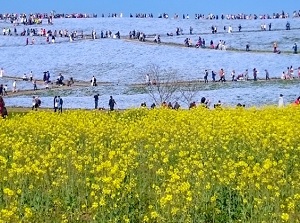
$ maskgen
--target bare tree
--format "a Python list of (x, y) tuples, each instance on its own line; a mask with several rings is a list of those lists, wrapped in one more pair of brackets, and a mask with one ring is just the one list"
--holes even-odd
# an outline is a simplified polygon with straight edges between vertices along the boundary
[(146, 91), (154, 101), (157, 104), (161, 104), (164, 102), (171, 101), (176, 99), (175, 94), (177, 92), (178, 92), (180, 86), (178, 82), (178, 76), (176, 71), (169, 69), (170, 70), (162, 69), (157, 65), (153, 64), (152, 64), (147, 67), (145, 71), (141, 72), (146, 76), (145, 89)]
[(189, 81), (187, 82), (179, 88), (179, 91), (181, 95), (181, 101), (182, 101), (189, 106), (194, 100), (195, 97), (199, 91), (199, 83), (194, 81)]

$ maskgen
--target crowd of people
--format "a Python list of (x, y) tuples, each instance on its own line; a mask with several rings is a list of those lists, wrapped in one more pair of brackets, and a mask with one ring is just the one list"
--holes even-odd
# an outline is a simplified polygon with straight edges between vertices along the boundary
[[(299, 18), (300, 16), (300, 10), (294, 10), (292, 14), (283, 11), (279, 12), (275, 12), (271, 14), (267, 13), (263, 14), (248, 14), (244, 13), (230, 14), (222, 14), (220, 15), (211, 13), (207, 14), (199, 13), (195, 13), (193, 17), (188, 14), (182, 14), (182, 18), (179, 14), (175, 13), (172, 17), (172, 18), (177, 19), (181, 18), (184, 19), (188, 19), (192, 18), (200, 20), (200, 19), (207, 20), (256, 20), (261, 19), (259, 20), (274, 19), (284, 19), (292, 17), (293, 18)], [(168, 13), (164, 13), (159, 15), (159, 18), (170, 18), (169, 14)], [(146, 16), (142, 17), (138, 17), (141, 18), (149, 18)]]
[[(230, 14), (222, 14), (220, 15), (211, 13), (207, 14), (199, 13), (195, 13), (192, 17), (188, 14), (184, 13), (180, 15), (176, 13), (172, 16), (165, 12), (158, 15), (158, 18), (162, 18), (167, 19), (172, 17), (174, 19), (180, 19), (178, 18), (187, 19), (191, 19), (191, 18), (195, 19), (216, 20), (220, 19), (221, 20), (242, 20), (273, 19), (282, 19), (289, 18), (291, 17), (296, 18), (300, 17), (300, 10), (295, 10), (291, 13), (288, 13), (283, 11), (279, 12), (259, 14), (248, 14), (244, 13)], [(129, 16), (131, 18), (154, 18), (153, 13), (130, 13)], [(124, 17), (123, 13), (117, 14), (119, 13), (110, 13), (106, 16), (109, 17)], [(101, 17), (105, 17), (104, 13)]]
[[(189, 102), (188, 109), (193, 109), (199, 107), (209, 109), (213, 107), (215, 109), (222, 109), (223, 105), (220, 99), (212, 107), (212, 101), (206, 97), (202, 97), (198, 104), (196, 101)], [(64, 101), (61, 96), (54, 96), (53, 101), (53, 108), (54, 112), (63, 113), (63, 105)], [(161, 108), (178, 110), (182, 107), (176, 100), (174, 103), (170, 102), (163, 101), (159, 107)], [(37, 111), (41, 106), (42, 102), (39, 96), (32, 96), (32, 103), (31, 110)], [(0, 117), (5, 118), (8, 116), (8, 112), (3, 98), (4, 97), (0, 96)], [(112, 95), (108, 101), (108, 105), (109, 111), (114, 111), (117, 104)], [(99, 107), (99, 101), (100, 97), (99, 93), (94, 95), (95, 110), (105, 110), (105, 107)], [(278, 107), (285, 107), (287, 104), (284, 99), (283, 94), (280, 94), (278, 100)], [(295, 106), (300, 106), (300, 96), (291, 104)], [(245, 104), (238, 103), (235, 108), (242, 108), (247, 106)], [(146, 102), (142, 102), (140, 106), (142, 108), (148, 108)], [(158, 106), (156, 103), (152, 103), (149, 109), (154, 109)]]
[[(300, 17), (300, 10), (294, 10), (291, 14), (284, 11), (271, 13), (255, 14), (238, 13), (234, 14), (220, 14), (220, 15), (212, 13), (205, 14), (201, 13), (195, 13), (192, 17), (188, 14), (184, 13), (180, 15), (176, 13), (172, 16), (165, 12), (158, 15), (157, 18), (169, 18), (180, 19), (178, 18), (187, 19), (193, 18), (195, 19), (218, 20), (218, 19), (225, 20), (233, 20), (270, 19), (282, 19), (291, 17), (296, 18)], [(54, 18), (98, 18), (97, 14), (93, 13), (92, 14), (82, 13), (74, 13), (70, 14), (64, 13), (56, 13), (54, 10), (49, 13), (33, 13), (29, 14), (21, 13), (0, 13), (0, 20), (4, 20), (9, 21), (16, 24), (25, 24), (30, 25), (35, 24), (38, 22), (42, 22), (43, 19), (47, 19), (48, 23), (50, 24)], [(127, 16), (133, 18), (156, 18), (152, 13), (140, 13), (129, 13)], [(102, 13), (101, 16), (102, 18), (106, 17), (111, 18), (121, 18), (126, 16), (122, 13), (111, 12), (106, 14)]]
[[(39, 79), (34, 76), (33, 71), (30, 71), (28, 74), (26, 73), (23, 74), (22, 77), (17, 78), (13, 80), (10, 90), (7, 84), (0, 84), (0, 96), (4, 96), (8, 95), (8, 91), (14, 93), (20, 91), (18, 82), (20, 79), (24, 82), (27, 83), (27, 82), (32, 84), (33, 90), (33, 91), (37, 91), (38, 89), (38, 83), (44, 86), (40, 89), (50, 89), (50, 85), (56, 84), (58, 86), (66, 86), (71, 87), (75, 82), (72, 76), (67, 80), (66, 81), (64, 77), (61, 72), (58, 75), (55, 81), (51, 81), (51, 76), (49, 71), (44, 71), (42, 77)], [(0, 71), (0, 81), (3, 77), (5, 78), (6, 77), (5, 72), (3, 68), (1, 68)], [(93, 81), (93, 86), (96, 86), (96, 81), (97, 80)]]
[(47, 19), (48, 24), (52, 25), (53, 23), (53, 15), (43, 14), (42, 13), (30, 14), (20, 13), (22, 14), (13, 13), (11, 14), (0, 14), (0, 19), (3, 20), (9, 20), (12, 24), (17, 25), (21, 24), (26, 25), (31, 25), (42, 24), (42, 19)]
[[(188, 47), (205, 48), (213, 49), (226, 50), (227, 46), (225, 40), (220, 40), (216, 43), (212, 40), (211, 39), (209, 47), (206, 47), (206, 43), (205, 39), (200, 36), (199, 37), (196, 43), (197, 44), (193, 44), (192, 40), (189, 36), (184, 39), (184, 46)], [(224, 32), (228, 32), (229, 34), (234, 33), (233, 28), (230, 24), (228, 27), (224, 26), (224, 28), (223, 26)], [(273, 44), (273, 52), (279, 54), (282, 52), (278, 49), (278, 44), (276, 40)], [(183, 29), (180, 27), (176, 27), (175, 31), (176, 35), (185, 35), (188, 33), (183, 33)], [(298, 53), (297, 48), (298, 50), (297, 43), (295, 42), (291, 49), (295, 55), (296, 54)], [(212, 25), (211, 28), (211, 33), (214, 34), (218, 33), (218, 29), (216, 25)], [(267, 26), (264, 22), (261, 25), (261, 31), (265, 31), (267, 30)], [(286, 24), (286, 30), (291, 30), (291, 26), (289, 20)], [(251, 44), (247, 43), (245, 49), (247, 52), (250, 51), (250, 45)], [(242, 32), (242, 27), (240, 23), (237, 27), (238, 32)], [(190, 25), (189, 34), (189, 35), (193, 35), (196, 33), (193, 33), (193, 29)], [(169, 32), (165, 35), (167, 35), (167, 37), (172, 36), (174, 36), (173, 32)], [(272, 29), (272, 25), (273, 24), (269, 23), (268, 26), (268, 30), (271, 31)]]
[[(229, 71), (231, 81), (243, 81), (254, 80), (252, 81), (263, 80), (269, 81), (271, 80), (270, 75), (268, 69), (263, 69), (263, 73), (260, 77), (258, 76), (260, 72), (256, 69), (258, 68), (253, 68), (252, 70), (252, 74), (253, 75), (249, 74), (249, 69), (245, 69), (245, 71), (238, 73), (234, 70), (233, 69), (230, 73)], [(205, 84), (209, 82), (209, 74), (211, 74), (211, 81), (214, 82), (226, 82), (227, 79), (225, 70), (222, 67), (219, 71), (207, 69), (204, 70), (203, 80)], [(281, 76), (277, 77), (282, 79), (283, 80), (289, 80), (296, 79), (294, 78), (300, 79), (300, 67), (298, 67), (297, 72), (297, 76), (295, 76), (293, 66), (289, 66), (286, 70), (282, 72)], [(146, 74), (145, 77), (145, 84), (149, 86), (150, 85), (156, 85), (158, 84), (156, 79), (148, 74)]]
[(96, 30), (93, 29), (90, 34), (84, 34), (83, 30), (79, 31), (75, 30), (74, 31), (70, 31), (66, 29), (54, 30), (43, 28), (37, 29), (39, 28), (31, 28), (27, 27), (27, 30), (24, 26), (21, 31), (22, 32), (18, 31), (18, 30), (16, 26), (12, 27), (14, 28), (7, 27), (3, 27), (2, 30), (2, 35), (5, 36), (22, 36), (26, 37), (25, 44), (26, 45), (33, 45), (37, 43), (36, 41), (39, 40), (39, 43), (56, 43), (57, 38), (59, 38), (63, 39), (68, 38), (70, 42), (80, 39), (89, 38), (87, 39), (110, 38), (116, 38), (120, 39), (121, 37), (120, 33), (118, 30), (114, 35), (111, 30), (108, 30), (104, 32), (103, 30), (101, 31), (100, 36), (97, 35)]
[(133, 30), (129, 32), (129, 38), (132, 39), (139, 39), (137, 40), (142, 41), (144, 42), (146, 38), (146, 34), (143, 32), (137, 30)]
[[(45, 37), (47, 43), (55, 43), (55, 37), (68, 37), (72, 41), (79, 36), (83, 37), (83, 32), (63, 30), (54, 30), (42, 28), (39, 29), (35, 28), (23, 28), (23, 31), (19, 34), (16, 25), (12, 30), (9, 28), (3, 28), (2, 34), (6, 36), (19, 35), (32, 37), (31, 44), (35, 43), (34, 36)], [(255, 68), (252, 69), (252, 75), (251, 79), (247, 69), (243, 72), (238, 73), (234, 70), (227, 73), (231, 74), (229, 79), (225, 71), (222, 67), (219, 71), (206, 69), (204, 73), (204, 82), (207, 83), (209, 79), (210, 72), (212, 82), (224, 82), (228, 79), (232, 81), (245, 80), (253, 79), (254, 81), (258, 80), (259, 71)], [(208, 17), (201, 14), (195, 14), (195, 19), (257, 19), (280, 18), (287, 18), (290, 16), (286, 13), (282, 12), (283, 13), (277, 13), (272, 16), (254, 16), (252, 17), (244, 14), (232, 15), (223, 15), (219, 17), (211, 14)], [(289, 80), (296, 78), (294, 77), (300, 78), (300, 67), (298, 67), (298, 72), (296, 77), (292, 66), (290, 66), (280, 74), (280, 79)], [(134, 30), (129, 32), (129, 38), (145, 41), (146, 37), (145, 33)], [(25, 74), (23, 75), (22, 80), (31, 82), (33, 86), (33, 90), (38, 90), (37, 85), (37, 80), (33, 77), (32, 70), (29, 75)], [(220, 40), (215, 44), (212, 39), (209, 45), (211, 49), (226, 49), (226, 43), (224, 40)], [(120, 38), (120, 33), (118, 32), (114, 34), (109, 30), (107, 31), (101, 31), (100, 38)], [(43, 81), (47, 90), (49, 82), (51, 83), (49, 70), (48, 72), (44, 72)], [(199, 48), (205, 48), (207, 43), (200, 36), (195, 46)], [(224, 27), (224, 32), (232, 33), (236, 28), (241, 33), (242, 27), (240, 24), (238, 27)], [(60, 86), (66, 85), (63, 75), (60, 73), (55, 83)], [(1, 84), (0, 87), (0, 96), (6, 96), (8, 92), (8, 86)], [(148, 85), (156, 85), (157, 81), (153, 78), (151, 80), (149, 76), (145, 78)], [(14, 80), (12, 84), (11, 92), (16, 92), (20, 89), (17, 88), (17, 80)], [(189, 47), (193, 46), (191, 38), (186, 38), (184, 41), (185, 46)], [(282, 52), (278, 48), (278, 44), (275, 40), (273, 44), (273, 52), (278, 53)], [(268, 69), (264, 69), (264, 75), (260, 77), (266, 80), (270, 80)], [(176, 35), (182, 35), (184, 30), (180, 27), (176, 27), (175, 31)], [(114, 110), (115, 102), (112, 97), (109, 103), (110, 110)], [(160, 35), (158, 33), (154, 38), (154, 42), (161, 43)], [(91, 80), (91, 86), (97, 86), (96, 78), (93, 76)], [(217, 26), (215, 25), (211, 27), (211, 33), (217, 33), (218, 31)], [(95, 30), (91, 30), (91, 37), (94, 39), (98, 38)], [(295, 42), (292, 48), (294, 54), (297, 54), (297, 43)], [(167, 102), (167, 107), (172, 108), (179, 108), (177, 104), (173, 105)], [(266, 23), (261, 24), (261, 30), (266, 31), (267, 27)], [(288, 22), (286, 24), (286, 30), (290, 30), (292, 25)], [(72, 78), (66, 84), (70, 87), (74, 82)], [(190, 35), (194, 35), (194, 31), (192, 27), (190, 27), (189, 32)], [(4, 77), (4, 69), (1, 68), (0, 73), (0, 77)], [(152, 17), (154, 16), (139, 14), (138, 17)], [(183, 15), (183, 19), (188, 19), (191, 17), (187, 14)], [(267, 25), (270, 32), (272, 28), (271, 22)], [(250, 51), (250, 45), (246, 44), (246, 51)], [(299, 12), (294, 12), (294, 16), (300, 16), (300, 9)], [(167, 18), (168, 14), (164, 13), (161, 17)], [(26, 41), (26, 45), (30, 45), (29, 40), (27, 37)], [(96, 96), (95, 98), (95, 108), (98, 108), (98, 102), (96, 106)], [(167, 36), (173, 36), (172, 32), (167, 34)], [(146, 103), (142, 103), (142, 107), (146, 107)], [(177, 14), (174, 18), (180, 18)], [(34, 110), (39, 107), (34, 106)], [(111, 16), (113, 17), (117, 16), (116, 14)], [(152, 103), (152, 107), (156, 107)], [(166, 107), (164, 103), (162, 107)], [(39, 99), (35, 97), (34, 100)]]
[[(189, 103), (188, 108), (189, 110), (192, 109), (199, 107), (210, 109), (210, 108), (219, 109), (223, 107), (221, 100), (218, 100), (217, 103), (213, 104), (211, 100), (205, 97), (202, 97), (199, 102), (193, 101)], [(177, 110), (181, 108), (181, 105), (176, 100), (174, 103), (170, 102), (163, 101), (160, 105), (157, 106), (157, 104), (153, 103), (148, 107), (146, 102), (142, 102), (140, 105), (140, 108), (147, 108), (154, 109), (158, 107), (168, 109), (172, 109)], [(284, 107), (289, 104), (287, 103), (286, 103), (282, 94), (279, 95), (278, 103), (278, 107)], [(109, 109), (109, 111), (114, 111), (114, 106), (117, 104), (111, 95), (108, 103)], [(96, 94), (94, 97), (95, 101), (95, 109), (98, 110), (105, 110), (104, 106), (100, 108), (98, 106), (100, 94)], [(292, 105), (296, 106), (300, 106), (300, 95), (293, 103), (292, 101)], [(237, 103), (235, 108), (245, 108), (246, 106), (247, 105), (241, 103)]]
[[(118, 30), (115, 34), (110, 30), (102, 31), (101, 29), (100, 36), (97, 36), (96, 30), (92, 30), (90, 35), (88, 34), (84, 34), (83, 31), (70, 31), (66, 29), (57, 30), (53, 30), (44, 28), (21, 28), (24, 30), (19, 33), (16, 26), (14, 26), (12, 31), (10, 27), (3, 27), (2, 34), (6, 36), (16, 35), (26, 36), (25, 45), (33, 45), (39, 43), (56, 43), (56, 38), (69, 38), (69, 41), (72, 42), (77, 39), (81, 38), (82, 39), (88, 36), (93, 39), (104, 38), (115, 38), (120, 39), (121, 35)], [(188, 47), (205, 48), (213, 49), (226, 50), (227, 46), (225, 40), (219, 40), (216, 44), (211, 39), (209, 47), (206, 47), (204, 38), (199, 37), (198, 41), (193, 45), (191, 38), (187, 37), (184, 41), (184, 45)], [(131, 30), (128, 35), (129, 39), (137, 39), (144, 42), (147, 40), (145, 39), (152, 35), (146, 36), (145, 32), (143, 32), (136, 30)], [(273, 44), (273, 52), (279, 54), (282, 52), (278, 49), (278, 44), (276, 40)], [(233, 33), (235, 28), (230, 25), (228, 27), (224, 26), (224, 32)], [(161, 34), (155, 34), (153, 41), (156, 43), (161, 43)], [(182, 27), (176, 27), (175, 31), (176, 35), (184, 35)], [(214, 34), (218, 33), (218, 29), (216, 25), (211, 25), (211, 33)], [(291, 48), (294, 54), (297, 54), (298, 47), (296, 41)], [(260, 29), (263, 31), (267, 30), (267, 26), (266, 23), (262, 23)], [(289, 21), (287, 21), (286, 26), (286, 30), (291, 30), (291, 25)], [(194, 35), (193, 29), (190, 25), (189, 32), (190, 35)], [(241, 23), (236, 28), (240, 33), (242, 29)], [(248, 42), (246, 45), (246, 51), (250, 51), (250, 45)], [(268, 23), (268, 30), (271, 31), (272, 27), (272, 23)], [(169, 36), (173, 36), (173, 32), (171, 32), (166, 34)], [(44, 38), (42, 42), (40, 37)]]
[[(121, 37), (120, 33), (118, 30), (114, 35), (113, 32), (111, 30), (107, 30), (105, 31), (101, 30), (100, 36), (101, 40), (103, 38), (109, 38), (120, 39)], [(94, 38), (97, 38), (97, 36), (95, 35), (96, 37)]]
[[(261, 73), (257, 68), (250, 69), (246, 69), (242, 72), (238, 72), (234, 69), (230, 71), (220, 68), (219, 70), (211, 69), (204, 69), (203, 75), (199, 74), (199, 81), (204, 81), (204, 83), (213, 82), (225, 82), (229, 80), (234, 81), (246, 81), (251, 80), (255, 81), (260, 80), (264, 80), (269, 81), (271, 79), (268, 69), (263, 69)], [(50, 89), (50, 84), (51, 86), (54, 84), (58, 86), (66, 86), (70, 87), (74, 85), (75, 82), (72, 76), (66, 81), (63, 74), (59, 73), (55, 81), (51, 81), (51, 75), (49, 71), (44, 71), (41, 80), (35, 77), (32, 71), (30, 71), (29, 74), (24, 73), (22, 77), (13, 80), (11, 88), (6, 84), (0, 83), (0, 96), (6, 96), (10, 92), (14, 93), (20, 91), (18, 81), (20, 79), (24, 82), (29, 82), (32, 86), (32, 90), (38, 90), (38, 84), (41, 88), (39, 89)], [(272, 78), (286, 80), (300, 79), (300, 66), (294, 71), (293, 65), (289, 66), (275, 77)], [(156, 78), (146, 74), (145, 77), (145, 81), (146, 85), (158, 85)], [(98, 86), (97, 78), (93, 75), (90, 80), (90, 86)], [(0, 70), (0, 80), (5, 76), (5, 72), (2, 67)]]
[(62, 13), (57, 13), (54, 11), (49, 12), (51, 13), (32, 13), (28, 14), (24, 13), (0, 13), (0, 20), (3, 20), (8, 21), (16, 25), (22, 24), (27, 25), (41, 24), (42, 23), (45, 18), (46, 20), (49, 25), (53, 25), (53, 19), (56, 18), (97, 18), (97, 14), (93, 13), (94, 14), (80, 13), (74, 13), (70, 14)]

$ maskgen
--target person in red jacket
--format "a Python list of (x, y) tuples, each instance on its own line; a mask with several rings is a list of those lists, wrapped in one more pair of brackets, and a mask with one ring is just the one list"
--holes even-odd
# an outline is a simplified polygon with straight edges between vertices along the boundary
[(300, 96), (295, 100), (294, 105), (298, 105), (296, 106), (300, 105)]

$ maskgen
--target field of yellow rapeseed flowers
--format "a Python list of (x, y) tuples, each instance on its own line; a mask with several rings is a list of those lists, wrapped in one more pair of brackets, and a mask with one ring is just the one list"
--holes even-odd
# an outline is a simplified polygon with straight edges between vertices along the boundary
[(60, 114), (45, 112), (33, 112), (23, 115), (17, 115), (5, 120), (0, 120), (0, 172), (0, 222), (148, 222), (284, 222), (300, 222), (300, 168), (299, 164), (300, 152), (299, 137), (300, 127), (297, 123), (300, 117), (300, 109), (292, 108), (282, 108), (206, 110), (201, 108), (179, 111), (164, 109), (145, 110), (141, 109), (107, 113), (92, 111), (71, 111)]

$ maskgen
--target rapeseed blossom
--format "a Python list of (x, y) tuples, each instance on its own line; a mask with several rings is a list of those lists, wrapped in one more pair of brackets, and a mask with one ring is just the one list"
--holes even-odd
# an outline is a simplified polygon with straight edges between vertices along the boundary
[(143, 110), (138, 109), (121, 112), (71, 111), (59, 115), (47, 112), (32, 112), (0, 121), (0, 140), (1, 144), (0, 157), (0, 222), (200, 222), (299, 222), (300, 204), (299, 127), (300, 110), (296, 107), (282, 109), (268, 108), (208, 110), (199, 108), (188, 111), (177, 111), (165, 109)]

